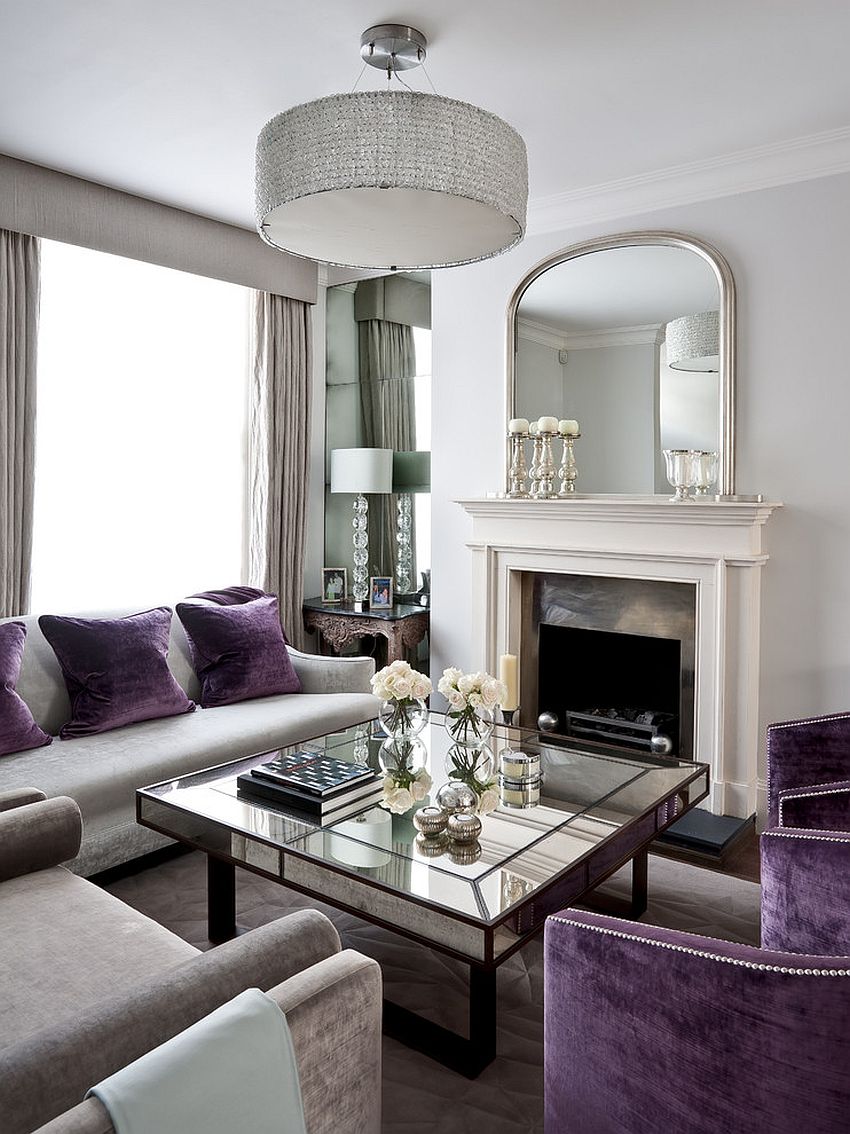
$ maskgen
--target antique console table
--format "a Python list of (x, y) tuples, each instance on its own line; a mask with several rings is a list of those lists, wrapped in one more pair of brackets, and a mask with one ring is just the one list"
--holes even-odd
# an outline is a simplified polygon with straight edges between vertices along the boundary
[(397, 604), (388, 609), (356, 611), (351, 600), (333, 604), (325, 603), (319, 597), (305, 600), (302, 607), (305, 631), (319, 634), (320, 646), (325, 643), (337, 652), (348, 643), (365, 635), (384, 637), (387, 644), (387, 663), (404, 658), (406, 650), (413, 649), (423, 640), (429, 629), (429, 610), (413, 604)]

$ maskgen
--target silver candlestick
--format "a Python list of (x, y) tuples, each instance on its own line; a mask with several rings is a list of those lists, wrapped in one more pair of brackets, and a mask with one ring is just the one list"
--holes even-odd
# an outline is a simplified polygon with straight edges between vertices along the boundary
[(578, 471), (573, 449), (574, 441), (579, 438), (581, 434), (563, 436), (563, 448), (561, 464), (558, 473), (561, 484), (557, 495), (564, 496), (574, 494), (576, 490), (575, 485)]
[(532, 458), (529, 473), (531, 483), (530, 488), (530, 497), (537, 498), (539, 494), (540, 467), (542, 458), (543, 444), (543, 438), (538, 434), (532, 434), (533, 447)]
[(538, 463), (538, 476), (536, 486), (536, 492), (532, 489), (532, 496), (538, 499), (549, 499), (555, 497), (553, 478), (555, 474), (555, 468), (552, 449), (552, 439), (558, 434), (550, 432), (541, 432), (539, 436), (540, 444), (540, 457)]
[(509, 498), (522, 499), (527, 498), (526, 481), (528, 474), (524, 450), (524, 443), (530, 435), (526, 433), (513, 433), (509, 435), (512, 443), (512, 452), (509, 476)]

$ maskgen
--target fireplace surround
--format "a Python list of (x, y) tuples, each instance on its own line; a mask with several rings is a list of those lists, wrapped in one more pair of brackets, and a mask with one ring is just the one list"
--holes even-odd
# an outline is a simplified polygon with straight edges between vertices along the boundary
[[(761, 572), (768, 558), (764, 537), (765, 525), (778, 505), (760, 500), (710, 499), (676, 506), (663, 497), (577, 496), (569, 500), (514, 500), (492, 497), (458, 501), (473, 520), (470, 546), (473, 564), (472, 638), (477, 654), (474, 663), (493, 670), (501, 653), (516, 653), (521, 659), (521, 720), (527, 726), (538, 707), (534, 692), (537, 631), (532, 617), (537, 576), (585, 580), (609, 580), (601, 585), (629, 590), (636, 581), (648, 596), (652, 584), (683, 584), (686, 590), (667, 592), (693, 596), (693, 702), (691, 724), (686, 702), (680, 716), (680, 745), (692, 738), (692, 758), (710, 764), (712, 781), (708, 805), (714, 813), (745, 817), (757, 810), (764, 813), (765, 787), (760, 752), (759, 700)], [(613, 628), (628, 632), (628, 619)], [(689, 677), (684, 671), (680, 678), (687, 692)], [(569, 610), (560, 621), (570, 621)]]

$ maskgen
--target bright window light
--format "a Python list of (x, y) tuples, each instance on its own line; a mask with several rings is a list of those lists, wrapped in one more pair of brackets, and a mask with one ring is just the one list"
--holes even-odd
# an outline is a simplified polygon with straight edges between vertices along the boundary
[(243, 577), (246, 423), (249, 350), (249, 291), (239, 286), (55, 242), (43, 241), (39, 350), (32, 609), (38, 612), (104, 610), (172, 603), (193, 592), (240, 582)]

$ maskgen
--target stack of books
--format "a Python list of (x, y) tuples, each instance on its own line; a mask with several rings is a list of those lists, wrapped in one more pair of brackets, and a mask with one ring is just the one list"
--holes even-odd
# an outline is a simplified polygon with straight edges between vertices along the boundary
[(275, 804), (318, 825), (326, 825), (377, 804), (382, 797), (381, 781), (373, 770), (363, 766), (308, 751), (289, 754), (280, 753), (273, 759), (237, 777), (239, 794)]

